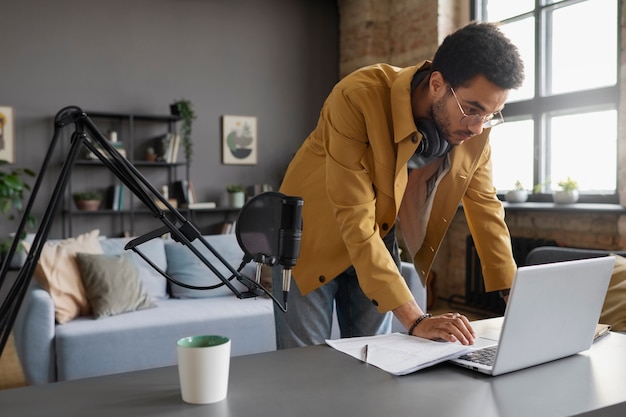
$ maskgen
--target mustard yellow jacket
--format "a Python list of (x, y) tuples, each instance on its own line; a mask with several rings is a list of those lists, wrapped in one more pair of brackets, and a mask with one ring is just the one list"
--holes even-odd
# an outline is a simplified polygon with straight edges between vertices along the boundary
[[(361, 288), (382, 313), (410, 301), (413, 297), (381, 238), (394, 225), (407, 183), (407, 164), (422, 138), (415, 125), (410, 100), (410, 86), (413, 75), (425, 63), (404, 69), (380, 63), (361, 69), (341, 80), (332, 91), (324, 103), (317, 126), (301, 146), (288, 167), (280, 192), (303, 197), (303, 230), (300, 256), (293, 270), (293, 276), (301, 292), (305, 294), (327, 283), (351, 265), (355, 267)], [(435, 195), (424, 241), (414, 258), (414, 263), (422, 277), (426, 277), (447, 229), (461, 202), (482, 263), (486, 289), (492, 291), (510, 287), (516, 268), (511, 252), (510, 236), (504, 220), (504, 211), (493, 186), (488, 135), (486, 131), (452, 150), (450, 154), (450, 170), (441, 181)]]

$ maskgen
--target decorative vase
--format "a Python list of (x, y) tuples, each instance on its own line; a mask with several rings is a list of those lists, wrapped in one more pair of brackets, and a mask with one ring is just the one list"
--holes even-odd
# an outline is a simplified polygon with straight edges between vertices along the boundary
[(560, 190), (554, 192), (553, 197), (555, 203), (560, 204), (572, 204), (578, 202), (579, 194), (578, 190)]
[(510, 203), (521, 203), (526, 201), (528, 197), (528, 192), (525, 190), (512, 190), (507, 192), (505, 196), (505, 200)]
[(76, 206), (79, 210), (84, 211), (97, 211), (101, 203), (101, 200), (74, 200)]
[(229, 203), (230, 207), (237, 208), (242, 208), (245, 202), (245, 193), (243, 192), (229, 192)]

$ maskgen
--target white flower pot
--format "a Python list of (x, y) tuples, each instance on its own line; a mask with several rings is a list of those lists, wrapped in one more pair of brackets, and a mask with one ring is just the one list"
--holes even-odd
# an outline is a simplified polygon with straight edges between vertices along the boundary
[(571, 190), (563, 191), (565, 190), (554, 191), (553, 198), (555, 203), (560, 204), (572, 204), (578, 202), (579, 194), (578, 190)]
[(230, 192), (229, 195), (229, 203), (230, 207), (237, 208), (242, 208), (245, 202), (245, 193), (243, 192)]
[(506, 201), (512, 203), (521, 203), (526, 201), (528, 197), (528, 192), (525, 190), (511, 190), (506, 193), (505, 198)]

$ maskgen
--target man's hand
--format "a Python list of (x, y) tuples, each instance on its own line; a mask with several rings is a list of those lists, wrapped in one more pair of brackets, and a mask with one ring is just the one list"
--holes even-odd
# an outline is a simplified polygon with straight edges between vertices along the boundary
[[(446, 313), (446, 314), (424, 318), (413, 329), (412, 335), (434, 340), (438, 339), (453, 342), (459, 341), (462, 345), (472, 345), (476, 336), (466, 316), (456, 313)], [(394, 314), (406, 329), (410, 329), (418, 318), (424, 314), (415, 301), (414, 299), (400, 306), (393, 310)]]
[(472, 328), (468, 319), (460, 313), (448, 313), (423, 319), (415, 328), (412, 335), (434, 340), (440, 339), (453, 343), (457, 341), (464, 345), (472, 345), (476, 336)]

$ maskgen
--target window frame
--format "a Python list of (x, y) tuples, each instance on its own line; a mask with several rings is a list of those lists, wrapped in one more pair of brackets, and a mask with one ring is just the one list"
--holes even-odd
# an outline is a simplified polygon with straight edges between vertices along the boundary
[[(543, 13), (547, 9), (557, 9), (588, 0), (565, 0), (555, 3), (548, 0), (535, 0), (535, 5), (532, 11), (500, 21), (504, 23), (510, 23), (533, 16), (535, 20), (535, 68), (526, 68), (526, 72), (533, 71), (535, 76), (534, 97), (516, 102), (507, 103), (502, 113), (505, 120), (515, 120), (530, 119), (534, 122), (533, 169), (533, 180), (535, 184), (544, 184), (549, 176), (549, 169), (546, 165), (550, 158), (549, 151), (550, 134), (549, 123), (550, 117), (563, 113), (577, 113), (595, 110), (616, 110), (618, 115), (616, 129), (618, 136), (616, 146), (616, 188), (613, 194), (592, 193), (581, 191), (579, 203), (597, 203), (614, 204), (619, 202), (619, 173), (620, 111), (620, 69), (621, 33), (620, 18), (622, 14), (622, 2), (617, 0), (617, 31), (616, 70), (617, 77), (615, 85), (580, 91), (549, 95), (545, 93), (550, 90), (550, 64), (546, 58), (549, 53), (549, 29), (551, 13)], [(483, 21), (486, 14), (485, 0), (472, 0), (471, 11), (473, 20)], [(540, 192), (530, 194), (528, 200), (532, 202), (553, 202), (552, 190), (543, 188)], [(498, 191), (498, 197), (503, 199), (507, 190)], [(572, 103), (584, 103), (584, 105), (572, 105)]]

